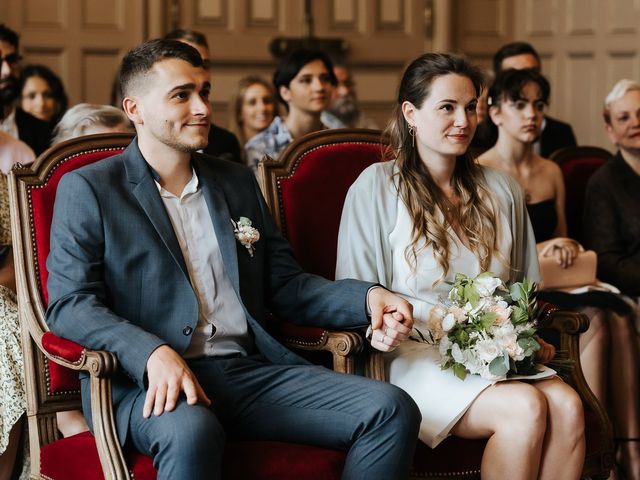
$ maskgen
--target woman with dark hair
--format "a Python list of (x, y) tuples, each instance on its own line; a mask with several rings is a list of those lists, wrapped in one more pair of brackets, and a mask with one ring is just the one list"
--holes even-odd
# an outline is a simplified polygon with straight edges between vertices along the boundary
[(283, 103), (287, 111), (286, 118), (276, 117), (266, 129), (249, 140), (245, 147), (248, 166), (257, 171), (258, 164), (265, 154), (275, 158), (295, 139), (308, 133), (327, 128), (321, 121), (321, 114), (328, 106), (331, 95), (331, 90), (337, 83), (331, 60), (326, 53), (315, 50), (300, 49), (292, 52), (284, 57), (279, 63), (274, 74), (273, 82), (278, 100)]
[(58, 76), (46, 66), (42, 65), (28, 65), (21, 70), (20, 84), (21, 100), (20, 106), (23, 110), (53, 126), (55, 125), (65, 112), (68, 105), (68, 99), (62, 82)]
[(258, 76), (253, 75), (241, 78), (231, 99), (231, 118), (229, 129), (237, 136), (242, 147), (253, 137), (267, 128), (274, 119), (276, 112), (276, 99), (273, 87), (269, 82)]
[[(473, 276), (489, 270), (504, 281), (537, 280), (538, 268), (534, 241), (521, 192), (516, 183), (506, 175), (479, 165), (466, 153), (477, 124), (476, 105), (484, 83), (480, 72), (459, 56), (432, 53), (423, 55), (412, 62), (406, 70), (401, 81), (394, 113), (387, 130), (396, 159), (373, 165), (363, 172), (348, 192), (340, 228), (336, 277), (364, 279), (385, 284), (414, 304), (415, 326), (426, 330), (426, 323), (440, 296), (448, 294), (448, 283), (459, 273)], [(574, 390), (555, 377), (532, 382), (506, 381), (495, 383), (471, 374), (462, 381), (449, 370), (441, 370), (438, 348), (419, 342), (406, 342), (384, 358), (390, 382), (405, 389), (420, 407), (423, 416), (420, 439), (433, 448), (450, 434), (466, 438), (489, 438), (482, 460), (482, 478), (543, 479), (578, 479), (584, 459), (584, 422), (581, 400)], [(547, 362), (554, 354), (553, 347), (541, 341), (539, 360)], [(378, 341), (385, 341), (385, 329), (376, 329), (372, 334)]]
[[(532, 70), (505, 70), (497, 76), (489, 92), (491, 121), (498, 127), (498, 139), (496, 145), (479, 157), (480, 163), (503, 171), (515, 178), (523, 189), (540, 256), (552, 256), (561, 267), (568, 268), (574, 261), (582, 245), (567, 236), (567, 224), (565, 216), (565, 191), (562, 172), (557, 164), (535, 153), (533, 146), (539, 136), (545, 108), (548, 103), (550, 91), (549, 82), (539, 73)], [(614, 294), (606, 292), (575, 294), (553, 291), (543, 291), (539, 296), (564, 308), (576, 309), (590, 317), (590, 327), (580, 338), (582, 369), (589, 386), (603, 406), (607, 406), (619, 437), (638, 437), (640, 425), (640, 415), (638, 399), (638, 376), (628, 366), (637, 364), (640, 359), (634, 335), (634, 328), (627, 304)], [(628, 471), (629, 459), (625, 453), (624, 468)]]

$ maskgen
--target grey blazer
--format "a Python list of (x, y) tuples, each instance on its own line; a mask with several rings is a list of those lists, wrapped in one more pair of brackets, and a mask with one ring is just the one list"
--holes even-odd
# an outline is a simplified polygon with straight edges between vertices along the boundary
[[(123, 153), (66, 174), (58, 186), (51, 233), (51, 250), (47, 260), (49, 303), (46, 320), (55, 333), (93, 349), (109, 350), (117, 355), (123, 373), (114, 379), (112, 393), (119, 439), (124, 443), (134, 399), (145, 392), (145, 370), (148, 357), (159, 345), (168, 344), (181, 354), (187, 349), (198, 319), (198, 301), (191, 285), (179, 245), (151, 172), (134, 139)], [(367, 324), (365, 299), (370, 283), (348, 280), (333, 282), (303, 272), (294, 258), (291, 250), (274, 225), (253, 174), (245, 166), (193, 153), (192, 163), (198, 175), (219, 243), (226, 272), (244, 307), (249, 327), (257, 349), (271, 362), (281, 364), (300, 364), (304, 361), (275, 340), (264, 328), (265, 313), (269, 311), (290, 322), (343, 329), (361, 327)], [(237, 220), (242, 216), (250, 218), (261, 234), (253, 258), (235, 238), (231, 219)], [(84, 414), (90, 423), (89, 380), (84, 377), (82, 381)]]

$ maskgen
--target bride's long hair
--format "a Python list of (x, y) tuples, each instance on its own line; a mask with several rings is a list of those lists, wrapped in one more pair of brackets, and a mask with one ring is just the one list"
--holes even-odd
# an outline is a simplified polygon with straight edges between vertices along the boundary
[[(431, 246), (444, 274), (433, 285), (443, 280), (449, 272), (450, 262), (450, 246), (453, 239), (447, 228), (451, 226), (458, 226), (468, 240), (471, 251), (476, 255), (483, 271), (488, 271), (492, 256), (498, 249), (497, 221), (495, 211), (482, 169), (469, 153), (458, 157), (453, 175), (453, 186), (460, 199), (459, 207), (454, 208), (437, 185), (419, 155), (402, 112), (402, 105), (406, 100), (419, 109), (429, 95), (432, 82), (441, 75), (456, 74), (466, 77), (471, 81), (478, 97), (484, 85), (484, 77), (478, 69), (459, 56), (436, 53), (427, 53), (414, 60), (405, 71), (400, 84), (393, 115), (385, 131), (394, 150), (398, 172), (399, 194), (409, 211), (413, 226), (411, 242), (405, 250), (405, 257), (415, 272), (417, 265), (417, 258), (421, 251)], [(443, 224), (441, 214), (445, 219)]]

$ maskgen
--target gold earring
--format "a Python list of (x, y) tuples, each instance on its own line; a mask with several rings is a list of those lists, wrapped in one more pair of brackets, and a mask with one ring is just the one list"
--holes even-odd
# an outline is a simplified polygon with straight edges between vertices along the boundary
[(408, 130), (409, 134), (412, 138), (412, 145), (414, 149), (415, 147), (415, 142), (416, 130), (416, 126), (414, 125), (408, 124)]

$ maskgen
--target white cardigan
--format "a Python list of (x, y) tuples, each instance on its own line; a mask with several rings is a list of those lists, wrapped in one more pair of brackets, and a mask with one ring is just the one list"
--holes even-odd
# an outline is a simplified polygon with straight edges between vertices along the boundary
[[(397, 186), (398, 178), (396, 174), (398, 171), (393, 160), (372, 165), (361, 174), (351, 187), (347, 195), (343, 209), (338, 240), (336, 279), (345, 278), (354, 278), (391, 286), (392, 274), (392, 260), (389, 236), (396, 224), (399, 198)], [(520, 187), (511, 177), (494, 169), (482, 167), (487, 183), (488, 189), (502, 212), (509, 221), (513, 239), (510, 265), (511, 269), (510, 281), (520, 281), (525, 277), (533, 281), (539, 282), (539, 270), (535, 240)]]

